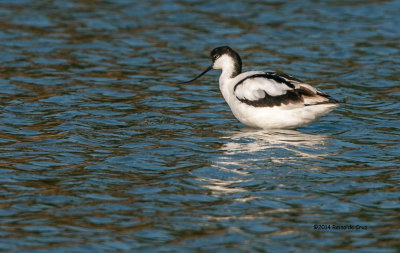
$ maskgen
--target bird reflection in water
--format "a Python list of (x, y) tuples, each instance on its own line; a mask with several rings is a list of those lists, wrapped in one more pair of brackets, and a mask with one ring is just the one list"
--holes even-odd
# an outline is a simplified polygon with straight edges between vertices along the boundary
[[(212, 163), (214, 173), (210, 174), (198, 179), (204, 183), (203, 186), (211, 190), (214, 195), (232, 195), (243, 196), (235, 199), (238, 201), (247, 201), (255, 197), (245, 197), (248, 187), (261, 187), (260, 184), (264, 187), (283, 187), (287, 182), (287, 174), (292, 172), (297, 169), (318, 169), (318, 164), (325, 156), (330, 155), (327, 146), (328, 137), (323, 135), (311, 134), (304, 133), (294, 130), (257, 130), (244, 128), (238, 131), (231, 132), (222, 137), (223, 145), (219, 148), (220, 154)], [(280, 185), (269, 185), (268, 179), (275, 178), (275, 182), (280, 182)], [(264, 182), (256, 182), (260, 180)]]
[[(227, 155), (239, 155), (239, 160), (243, 160), (254, 158), (254, 154), (258, 154), (257, 159), (264, 159), (268, 158), (271, 161), (281, 163), (296, 159), (300, 157), (307, 158), (319, 158), (324, 156), (328, 153), (323, 152), (327, 137), (323, 135), (311, 134), (304, 133), (294, 130), (264, 130), (244, 129), (232, 132), (222, 138), (228, 140), (220, 149)], [(261, 155), (257, 152), (265, 152), (265, 154)], [(247, 158), (244, 154), (250, 155)], [(293, 155), (288, 155), (290, 153)]]

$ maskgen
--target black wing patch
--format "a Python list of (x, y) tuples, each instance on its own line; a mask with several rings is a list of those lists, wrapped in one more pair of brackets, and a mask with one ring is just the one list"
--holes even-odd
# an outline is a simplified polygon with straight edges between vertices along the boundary
[(256, 107), (269, 107), (278, 106), (282, 104), (297, 103), (302, 102), (304, 101), (301, 95), (301, 90), (295, 89), (291, 90), (288, 90), (287, 93), (277, 96), (272, 96), (268, 94), (268, 93), (264, 91), (265, 95), (265, 97), (261, 99), (255, 100), (241, 99), (237, 97), (238, 100), (246, 104)]
[(284, 78), (288, 80), (297, 82), (302, 83), (302, 81), (292, 76), (282, 72), (271, 72), (269, 73), (274, 74)]
[(261, 74), (257, 74), (249, 76), (239, 81), (234, 87), (234, 92), (237, 87), (245, 81), (249, 79), (258, 78), (262, 78), (271, 79), (279, 83), (283, 83), (293, 90), (287, 90), (287, 93), (277, 96), (272, 96), (268, 94), (268, 93), (264, 91), (265, 95), (262, 99), (254, 100), (243, 99), (235, 97), (240, 101), (246, 104), (256, 107), (269, 107), (278, 106), (282, 104), (297, 103), (304, 101), (301, 95), (309, 95), (308, 91), (304, 91), (301, 89), (295, 89), (295, 85), (289, 81), (292, 80), (297, 82), (301, 82), (301, 81), (291, 76), (281, 73), (269, 72)]
[(268, 72), (261, 74), (257, 74), (249, 76), (239, 81), (234, 87), (234, 91), (235, 91), (237, 87), (245, 81), (249, 79), (258, 78), (262, 78), (271, 79), (279, 83), (282, 83), (286, 85), (290, 88), (294, 89), (295, 88), (294, 84), (284, 78), (278, 74), (274, 72)]

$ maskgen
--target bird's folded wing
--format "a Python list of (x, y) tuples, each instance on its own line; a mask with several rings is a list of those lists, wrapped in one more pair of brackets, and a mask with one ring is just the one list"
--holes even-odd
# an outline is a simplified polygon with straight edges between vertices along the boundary
[(283, 105), (301, 105), (305, 106), (309, 105), (325, 103), (334, 103), (338, 102), (330, 98), (331, 97), (308, 84), (302, 82), (294, 77), (284, 74), (280, 74), (273, 72), (267, 72), (265, 73), (248, 76), (238, 82), (234, 87), (234, 94), (238, 100), (249, 105), (257, 107), (269, 107)]
[(264, 74), (258, 74), (256, 75), (247, 77), (235, 86), (235, 94), (238, 99), (244, 99), (252, 101), (262, 99), (268, 96), (277, 97), (285, 94), (290, 91), (294, 89), (283, 82), (279, 82), (279, 80), (270, 79), (268, 74), (262, 75)]

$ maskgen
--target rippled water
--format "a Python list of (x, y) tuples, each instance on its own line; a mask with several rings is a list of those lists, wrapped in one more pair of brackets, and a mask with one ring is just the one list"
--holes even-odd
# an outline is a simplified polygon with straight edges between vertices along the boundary
[[(348, 252), (395, 252), (400, 250), (399, 238), (400, 96), (400, 28), (399, 1), (236, 1), (127, 1), (54, 1), (14, 0), (0, 2), (0, 222), (0, 250), (7, 252), (201, 252)], [(245, 69), (280, 70), (305, 80), (338, 99), (347, 98), (348, 102), (313, 124), (291, 131), (265, 131), (246, 128), (234, 118), (219, 92), (217, 70), (191, 85), (173, 84), (195, 76), (209, 64), (208, 54), (211, 48), (228, 44), (241, 54)]]

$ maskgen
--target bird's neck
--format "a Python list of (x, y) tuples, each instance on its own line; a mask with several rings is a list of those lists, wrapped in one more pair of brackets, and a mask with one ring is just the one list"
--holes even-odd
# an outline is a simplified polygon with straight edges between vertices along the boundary
[(219, 87), (222, 94), (225, 99), (228, 103), (229, 104), (230, 99), (233, 94), (233, 83), (235, 77), (237, 77), (233, 75), (234, 72), (233, 67), (231, 68), (225, 68), (223, 69), (219, 79)]
[(223, 96), (228, 103), (229, 104), (233, 95), (233, 84), (235, 77), (236, 77), (240, 74), (242, 70), (242, 66), (241, 61), (239, 56), (236, 56), (237, 59), (231, 58), (230, 57), (229, 61), (225, 61), (225, 63), (222, 68), (222, 72), (219, 79), (219, 87)]
[(234, 78), (233, 73), (234, 73), (234, 69), (233, 66), (228, 66), (223, 69), (222, 68), (222, 72), (220, 76), (220, 82), (224, 83), (233, 78)]
[(230, 63), (225, 65), (222, 69), (221, 78), (219, 79), (223, 78), (225, 80), (226, 78), (226, 80), (234, 78), (241, 73), (241, 64), (240, 66), (237, 62), (231, 61)]

